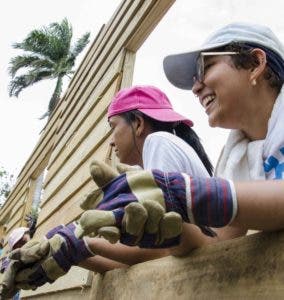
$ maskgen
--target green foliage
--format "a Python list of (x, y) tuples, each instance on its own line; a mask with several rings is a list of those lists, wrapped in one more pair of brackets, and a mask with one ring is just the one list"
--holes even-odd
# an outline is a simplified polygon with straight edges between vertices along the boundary
[[(14, 96), (18, 97), (22, 90), (44, 79), (57, 79), (56, 86), (48, 106), (48, 110), (43, 117), (50, 115), (55, 108), (60, 98), (62, 91), (62, 81), (64, 77), (74, 73), (73, 66), (74, 68), (76, 57), (79, 55), (89, 42), (90, 32), (86, 33), (76, 41), (75, 45), (71, 45), (73, 33), (72, 27), (66, 18), (60, 23), (53, 23), (40, 29), (36, 29), (29, 33), (22, 42), (13, 44), (13, 48), (23, 50), (24, 54), (15, 57), (11, 59), (8, 71), (12, 79), (9, 85), (9, 97)], [(20, 70), (22, 73), (17, 75)]]
[(0, 167), (0, 207), (2, 207), (10, 193), (11, 190), (14, 183), (14, 177), (13, 175), (8, 173), (3, 167)]

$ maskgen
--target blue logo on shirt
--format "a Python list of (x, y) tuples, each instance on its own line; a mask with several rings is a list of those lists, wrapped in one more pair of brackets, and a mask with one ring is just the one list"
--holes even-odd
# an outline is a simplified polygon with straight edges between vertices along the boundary
[(268, 157), (264, 163), (264, 171), (268, 173), (269, 172), (274, 169), (275, 171), (275, 178), (273, 179), (284, 179), (284, 147), (283, 147), (279, 149), (279, 150), (281, 154), (281, 158), (276, 158), (276, 157), (272, 155)]

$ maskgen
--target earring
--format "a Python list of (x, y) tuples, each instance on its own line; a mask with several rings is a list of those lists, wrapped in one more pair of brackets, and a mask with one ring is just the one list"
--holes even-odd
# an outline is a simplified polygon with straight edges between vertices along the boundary
[(256, 83), (256, 79), (253, 79), (251, 83), (253, 85), (251, 86), (256, 86), (257, 82)]

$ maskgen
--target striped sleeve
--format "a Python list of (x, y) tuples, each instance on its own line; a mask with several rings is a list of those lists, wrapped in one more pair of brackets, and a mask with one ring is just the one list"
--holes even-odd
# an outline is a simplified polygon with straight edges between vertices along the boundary
[(237, 201), (235, 189), (233, 182), (219, 178), (193, 178), (185, 174), (183, 174), (186, 184), (187, 213), (191, 223), (198, 225), (202, 225), (214, 227), (222, 227), (228, 225), (235, 217), (237, 213)]

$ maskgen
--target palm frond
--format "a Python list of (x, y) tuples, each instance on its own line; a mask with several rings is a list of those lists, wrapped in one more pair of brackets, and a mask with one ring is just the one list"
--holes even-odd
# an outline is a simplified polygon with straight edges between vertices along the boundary
[(11, 77), (13, 78), (20, 69), (27, 68), (38, 68), (53, 69), (54, 67), (54, 63), (49, 60), (36, 55), (20, 55), (11, 59), (9, 65), (8, 71)]
[(66, 19), (66, 22), (58, 23), (53, 23), (48, 26), (43, 28), (39, 30), (34, 30), (20, 43), (15, 43), (11, 46), (16, 49), (19, 49), (33, 53), (36, 53), (44, 56), (54, 61), (55, 61), (64, 56), (68, 55), (70, 48), (71, 41), (72, 37), (72, 28)]
[(71, 25), (66, 18), (64, 18), (61, 23), (52, 23), (50, 26), (50, 30), (52, 31), (52, 35), (57, 38), (60, 42), (61, 47), (62, 55), (67, 56), (70, 50), (71, 42), (73, 34), (73, 30)]
[(37, 72), (31, 71), (26, 74), (18, 76), (15, 77), (10, 83), (8, 89), (10, 98), (12, 96), (14, 96), (18, 97), (18, 96), (23, 89), (34, 84), (35, 83), (44, 79), (51, 78), (51, 73), (48, 71), (43, 71)]
[(21, 50), (33, 53), (44, 55), (46, 55), (46, 47), (49, 43), (49, 38), (45, 30), (34, 30), (20, 43), (15, 43), (11, 46), (15, 49), (21, 49)]
[(71, 54), (74, 58), (74, 59), (79, 55), (89, 42), (90, 40), (89, 41), (90, 36), (90, 32), (87, 32), (77, 40), (74, 46), (72, 47)]

